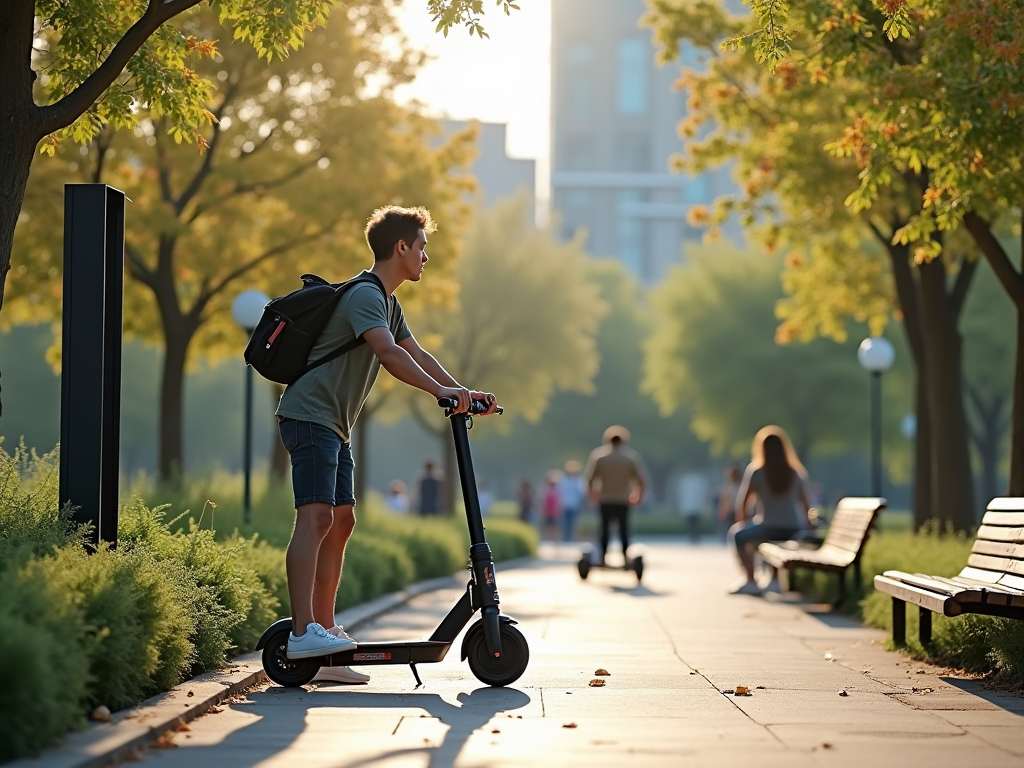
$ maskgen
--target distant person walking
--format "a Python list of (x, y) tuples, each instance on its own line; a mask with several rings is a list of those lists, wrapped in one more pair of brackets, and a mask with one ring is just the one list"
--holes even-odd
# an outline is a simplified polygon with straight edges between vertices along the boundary
[[(729, 531), (746, 576), (746, 582), (732, 590), (732, 594), (760, 594), (761, 590), (755, 581), (753, 557), (756, 546), (765, 541), (788, 540), (800, 531), (811, 527), (806, 489), (807, 473), (796, 454), (785, 431), (777, 426), (768, 426), (761, 429), (755, 437), (752, 448), (752, 460), (746, 469), (734, 504), (736, 522)], [(747, 519), (748, 506), (756, 500), (756, 510), (753, 519)]]
[(524, 478), (521, 482), (517, 495), (518, 513), (519, 520), (528, 523), (532, 523), (534, 500), (532, 485), (528, 479)]
[(405, 483), (400, 480), (395, 480), (390, 483), (388, 494), (385, 501), (387, 509), (394, 514), (403, 515), (408, 515), (410, 508), (410, 502)]
[(558, 486), (562, 474), (557, 469), (547, 472), (542, 504), (543, 526), (541, 540), (558, 541), (558, 525), (561, 517), (562, 509)]
[(586, 500), (586, 489), (584, 481), (581, 475), (582, 466), (578, 460), (568, 460), (564, 466), (564, 473), (558, 483), (558, 491), (561, 505), (562, 523), (562, 540), (566, 542), (574, 540), (576, 520)]
[(441, 503), (444, 479), (437, 470), (432, 460), (425, 461), (424, 469), (417, 483), (417, 510), (419, 515), (424, 517), (437, 516), (441, 510)]
[(629, 531), (628, 520), (630, 508), (639, 505), (649, 484), (645, 467), (639, 454), (627, 446), (630, 435), (628, 430), (620, 426), (611, 426), (603, 432), (604, 445), (594, 450), (588, 458), (585, 476), (591, 499), (599, 505), (601, 521), (601, 563), (605, 560), (609, 543), (611, 522), (617, 525), (624, 558), (629, 545)]

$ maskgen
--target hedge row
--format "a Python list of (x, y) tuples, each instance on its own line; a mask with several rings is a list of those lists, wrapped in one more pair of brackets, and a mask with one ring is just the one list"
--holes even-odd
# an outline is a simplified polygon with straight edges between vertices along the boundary
[[(284, 551), (259, 539), (233, 535), (219, 542), (216, 532), (190, 521), (182, 530), (180, 518), (167, 520), (168, 508), (151, 509), (135, 497), (120, 510), (118, 547), (85, 554), (83, 530), (74, 528), (68, 510), (57, 510), (57, 454), (38, 457), (20, 450), (12, 456), (0, 451), (0, 659), (0, 761), (36, 753), (85, 723), (87, 714), (100, 703), (116, 711), (253, 648), (267, 624), (288, 612)], [(360, 527), (349, 546), (338, 602), (339, 609), (403, 587), (414, 580), (455, 572), (467, 562), (465, 536), (454, 523), (442, 521), (404, 521), (400, 524), (383, 519)], [(536, 543), (532, 530), (504, 520), (487, 531), (497, 560), (533, 553)]]
[[(933, 614), (933, 644), (927, 650), (917, 642), (917, 610), (907, 611), (907, 652), (916, 658), (975, 673), (991, 675), (993, 680), (1012, 686), (1024, 686), (1024, 623), (1008, 619), (974, 615), (951, 618)], [(866, 544), (862, 558), (863, 583), (856, 586), (848, 603), (865, 623), (891, 632), (891, 596), (873, 590), (873, 577), (889, 569), (954, 577), (965, 566), (973, 540), (961, 534), (945, 532), (934, 525), (916, 533), (905, 531), (882, 531), (873, 535)], [(801, 590), (829, 601), (834, 599), (837, 589), (835, 575), (818, 572), (813, 576), (800, 572), (798, 585)]]

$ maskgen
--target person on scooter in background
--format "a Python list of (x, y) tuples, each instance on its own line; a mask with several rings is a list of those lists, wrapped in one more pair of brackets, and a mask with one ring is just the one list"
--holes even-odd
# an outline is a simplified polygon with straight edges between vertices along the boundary
[[(281, 437), (291, 459), (296, 521), (285, 559), (294, 627), (286, 645), (288, 658), (311, 658), (354, 648), (358, 645), (334, 620), (336, 594), (341, 578), (345, 549), (355, 525), (351, 431), (381, 366), (396, 378), (436, 398), (450, 398), (458, 402), (456, 413), (468, 412), (473, 398), (488, 403), (487, 415), (494, 413), (498, 403), (492, 394), (468, 390), (453, 378), (412, 336), (394, 292), (403, 282), (420, 282), (427, 262), (427, 237), (436, 227), (427, 209), (389, 206), (377, 209), (366, 224), (365, 237), (374, 258), (372, 267), (362, 274), (370, 279), (346, 291), (309, 355), (310, 362), (361, 336), (366, 343), (300, 377), (285, 389), (277, 410)], [(369, 676), (344, 667), (323, 667), (314, 680), (356, 683), (368, 682)]]
[(591, 500), (599, 506), (601, 522), (601, 564), (604, 564), (609, 543), (610, 527), (613, 520), (617, 525), (624, 559), (629, 545), (629, 512), (631, 507), (639, 505), (649, 484), (645, 467), (639, 454), (627, 446), (630, 434), (626, 427), (612, 426), (605, 430), (603, 438), (605, 444), (591, 452), (586, 465), (585, 476)]

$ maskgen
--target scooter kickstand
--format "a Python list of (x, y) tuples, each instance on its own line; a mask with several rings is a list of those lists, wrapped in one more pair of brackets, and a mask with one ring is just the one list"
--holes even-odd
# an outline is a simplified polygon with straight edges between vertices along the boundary
[(415, 663), (410, 662), (410, 667), (415, 679), (417, 684), (413, 690), (417, 689), (424, 686), (418, 674)]

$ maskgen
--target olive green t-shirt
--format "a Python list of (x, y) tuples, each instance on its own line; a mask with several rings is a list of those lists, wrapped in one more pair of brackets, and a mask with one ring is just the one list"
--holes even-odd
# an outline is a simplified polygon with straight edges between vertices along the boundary
[[(322, 424), (334, 430), (345, 442), (349, 441), (352, 428), (379, 372), (380, 364), (369, 345), (363, 344), (311, 371), (286, 387), (276, 412), (278, 416)], [(411, 336), (401, 306), (395, 296), (386, 298), (378, 286), (368, 281), (346, 291), (310, 353), (308, 362), (313, 362), (375, 327), (388, 327), (397, 342)]]

